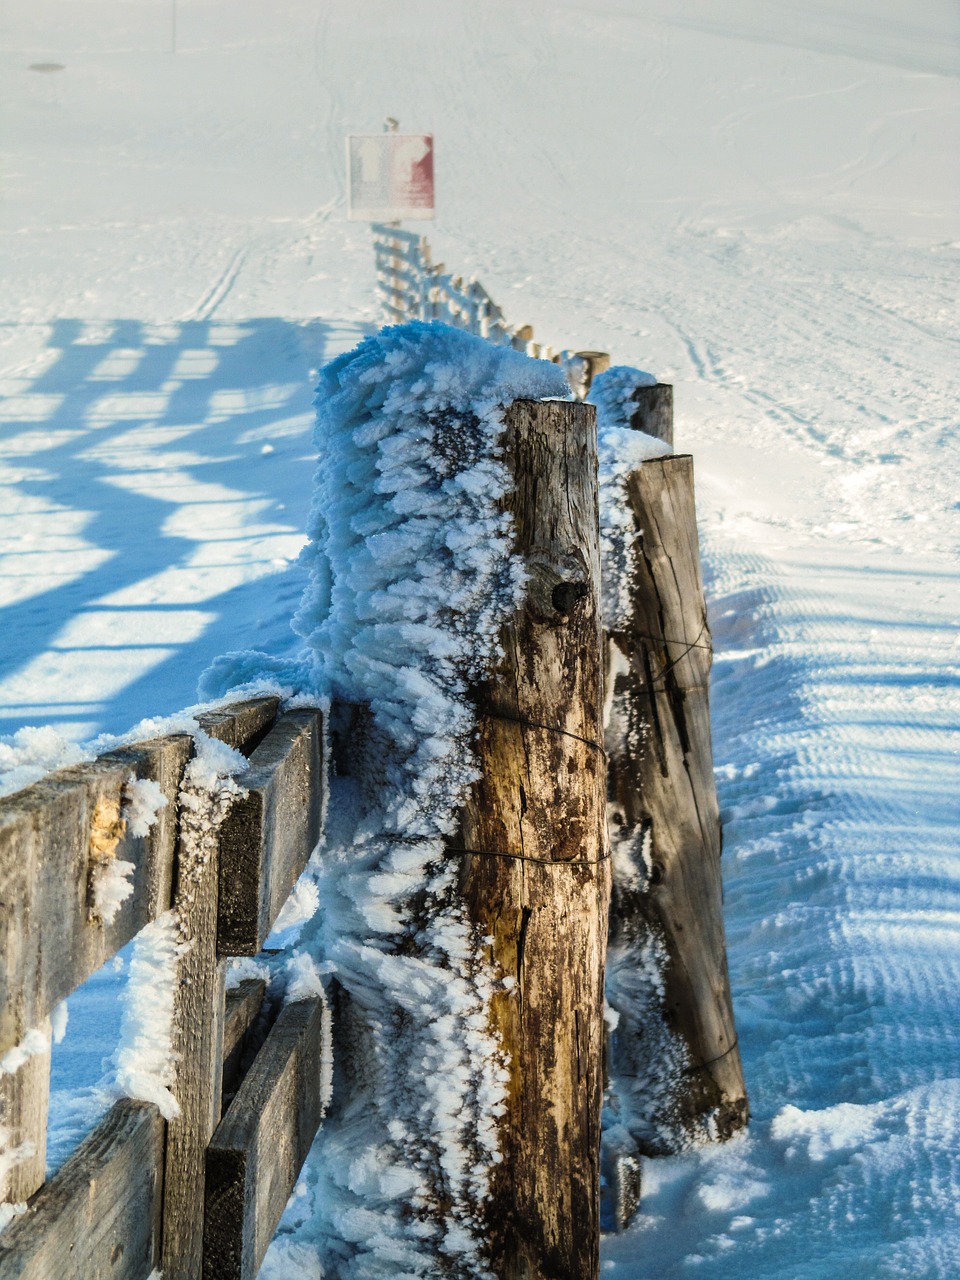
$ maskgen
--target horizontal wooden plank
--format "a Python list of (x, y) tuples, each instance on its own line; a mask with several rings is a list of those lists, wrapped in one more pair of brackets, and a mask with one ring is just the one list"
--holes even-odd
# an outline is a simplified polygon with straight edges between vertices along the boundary
[(282, 1011), (207, 1150), (203, 1272), (204, 1280), (254, 1280), (322, 1119), (320, 1088), (324, 1002), (316, 998), (289, 1004)]
[(220, 888), (218, 922), (218, 944), (221, 955), (255, 955), (261, 948), (319, 838), (325, 776), (323, 754), (321, 713), (314, 709), (298, 709), (284, 714), (250, 757), (250, 768), (241, 779), (247, 794), (233, 805), (220, 830)]
[(267, 985), (263, 979), (251, 978), (244, 980), (235, 987), (227, 991), (224, 1022), (223, 1045), (223, 1054), (225, 1064), (240, 1042), (261, 1010)]
[(248, 755), (253, 751), (266, 734), (276, 718), (279, 708), (279, 698), (271, 696), (233, 703), (219, 710), (202, 713), (198, 718), (199, 727), (210, 736)]
[[(58, 771), (39, 782), (0, 801), (0, 949), (5, 959), (0, 971), (0, 1055), (19, 1042), (31, 1028), (39, 1027), (55, 1006), (169, 905), (176, 831), (176, 799), (183, 768), (192, 750), (192, 738), (184, 733), (121, 749), (90, 763)], [(124, 789), (131, 775), (156, 782), (167, 801), (146, 836), (133, 836), (123, 819)], [(93, 884), (112, 858), (133, 865), (127, 876), (134, 890), (109, 921), (97, 915)]]
[(164, 1124), (155, 1105), (123, 1099), (117, 1103), (56, 1175), (33, 1198), (25, 1212), (0, 1233), (0, 1280), (144, 1280), (159, 1263), (159, 1250)]

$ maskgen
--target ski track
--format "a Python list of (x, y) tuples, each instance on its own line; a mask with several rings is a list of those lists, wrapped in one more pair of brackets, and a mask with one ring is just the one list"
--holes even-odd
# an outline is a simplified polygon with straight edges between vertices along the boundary
[(233, 288), (246, 260), (247, 250), (242, 248), (234, 253), (229, 262), (195, 306), (191, 308), (180, 318), (181, 322), (200, 321), (212, 319)]

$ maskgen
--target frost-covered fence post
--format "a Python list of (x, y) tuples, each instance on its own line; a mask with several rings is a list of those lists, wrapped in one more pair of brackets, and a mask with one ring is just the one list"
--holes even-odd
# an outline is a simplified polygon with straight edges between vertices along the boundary
[(607, 734), (614, 878), (607, 995), (620, 1017), (611, 1038), (610, 1066), (621, 1132), (641, 1155), (663, 1154), (693, 1142), (727, 1138), (747, 1122), (748, 1109), (731, 1003), (722, 912), (720, 821), (712, 765), (708, 689), (712, 650), (701, 581), (691, 457), (674, 455), (646, 460), (626, 478), (626, 495), (634, 523), (635, 553), (627, 612), (608, 636), (608, 697), (611, 709)]
[(609, 884), (602, 735), (602, 693), (596, 426), (593, 406), (557, 401), (517, 401), (507, 412), (504, 453), (515, 484), (506, 501), (516, 527), (516, 549), (528, 571), (527, 595), (502, 635), (504, 658), (477, 692), (479, 779), (462, 814), (462, 889), (471, 917), (489, 941), (491, 959), (506, 980), (493, 999), (492, 1016), (509, 1069), (506, 1110), (498, 1122), (502, 1159), (491, 1174), (491, 1193), (483, 1208), (492, 1269), (499, 1280), (588, 1280), (598, 1270), (602, 1009)]

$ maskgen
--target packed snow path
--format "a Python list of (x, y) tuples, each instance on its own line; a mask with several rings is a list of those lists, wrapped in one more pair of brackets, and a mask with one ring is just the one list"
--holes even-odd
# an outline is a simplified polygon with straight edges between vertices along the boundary
[[(216, 652), (241, 645), (282, 651), (302, 579), (290, 562), (303, 538), (309, 497), (310, 372), (376, 320), (367, 230), (343, 221), (343, 133), (378, 129), (385, 114), (437, 134), (440, 219), (430, 234), (438, 259), (480, 278), (508, 313), (560, 345), (602, 348), (677, 385), (679, 448), (694, 451), (717, 654), (713, 697), (719, 782), (727, 819), (725, 864), (732, 985), (755, 1121), (745, 1142), (646, 1169), (643, 1214), (633, 1230), (605, 1245), (605, 1274), (621, 1277), (951, 1277), (960, 1271), (957, 1008), (957, 825), (956, 462), (960, 18), (949, 0), (895, 0), (612, 2), (600, 5), (362, 1), (358, 6), (179, 0), (176, 55), (164, 5), (8, 0), (0, 23), (4, 140), (0, 378), (4, 475), (0, 732), (49, 724), (78, 739), (191, 702), (196, 674)], [(95, 1078), (113, 1045), (76, 1000), (54, 1080)], [(273, 1275), (315, 1277), (307, 1239), (276, 1247)], [(88, 993), (110, 1006), (118, 976), (109, 973)]]

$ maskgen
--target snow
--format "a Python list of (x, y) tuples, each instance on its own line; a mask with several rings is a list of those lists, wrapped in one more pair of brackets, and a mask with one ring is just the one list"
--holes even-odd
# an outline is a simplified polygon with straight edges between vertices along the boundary
[(0, 1076), (14, 1074), (31, 1058), (41, 1053), (46, 1052), (50, 1044), (50, 1029), (34, 1028), (27, 1032), (20, 1042), (8, 1050), (0, 1058)]
[(133, 894), (134, 888), (133, 877), (136, 871), (135, 863), (111, 856), (93, 863), (91, 878), (91, 894), (92, 898), (91, 915), (99, 919), (106, 925), (112, 924), (122, 904)]
[[(132, 773), (123, 785), (121, 810), (106, 833), (91, 850), (91, 914), (107, 925), (112, 924), (121, 906), (134, 892), (135, 863), (116, 857), (117, 844), (125, 833), (138, 837), (146, 836), (167, 801), (158, 784), (148, 779), (137, 779)], [(22, 766), (15, 766), (8, 776), (15, 780), (22, 775)]]
[[(123, 1), (7, 0), (0, 35), (4, 132), (0, 352), (0, 608), (0, 754), (27, 725), (60, 738), (35, 739), (25, 781), (83, 751), (76, 745), (191, 704), (199, 674), (229, 650), (269, 651), (282, 685), (303, 642), (287, 626), (306, 583), (303, 546), (312, 484), (312, 371), (355, 344), (377, 320), (368, 232), (343, 218), (343, 134), (378, 127), (385, 114), (438, 135), (439, 219), (428, 229), (436, 260), (479, 278), (509, 316), (560, 347), (601, 349), (676, 386), (678, 450), (693, 452), (716, 661), (712, 693), (719, 789), (726, 820), (724, 864), (731, 981), (754, 1120), (745, 1140), (644, 1166), (642, 1214), (628, 1232), (604, 1240), (604, 1276), (635, 1280), (698, 1275), (832, 1280), (839, 1273), (946, 1280), (960, 1271), (957, 992), (956, 533), (959, 38), (956, 6), (946, 0), (676, 1), (451, 5), (440, 0), (317, 7), (302, 0), (178, 0), (178, 53), (170, 53), (169, 12)], [(71, 1000), (71, 1024), (53, 1059), (62, 1134), (81, 1133), (90, 1110), (69, 1102), (81, 1059), (91, 1080), (113, 1048), (120, 974), (108, 969)], [(293, 1205), (264, 1274), (315, 1278), (309, 1188)], [(333, 1149), (358, 1188), (386, 1176), (387, 1160), (360, 1161), (346, 1116)], [(356, 1209), (338, 1223), (344, 1237), (370, 1238), (380, 1223)], [(42, 60), (65, 65), (56, 75), (29, 71)]]
[(129, 979), (124, 996), (124, 1014), (117, 1057), (116, 1081), (120, 1092), (128, 1097), (154, 1103), (167, 1120), (179, 1117), (181, 1107), (169, 1088), (174, 1082), (172, 1039), (175, 1009), (174, 997), (177, 962), (182, 950), (175, 913), (167, 912), (142, 930), (134, 940)]
[(150, 779), (137, 779), (131, 776), (124, 788), (122, 814), (130, 834), (136, 837), (143, 837), (148, 834), (155, 822), (161, 809), (166, 808), (167, 800), (158, 784)]
[(91, 758), (89, 751), (67, 740), (53, 728), (26, 726), (0, 740), (0, 795), (9, 794), (33, 783), (53, 770), (82, 762)]

